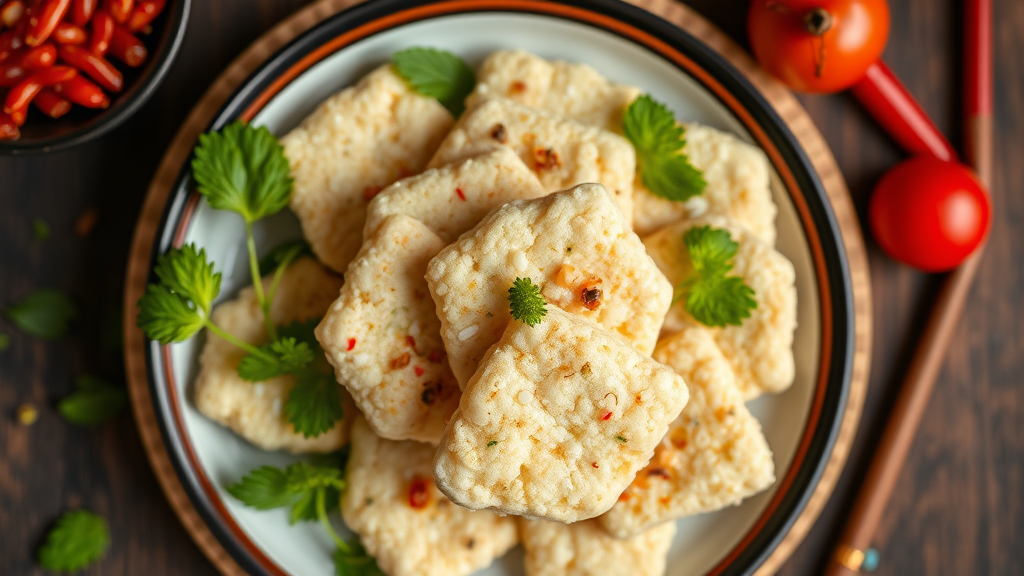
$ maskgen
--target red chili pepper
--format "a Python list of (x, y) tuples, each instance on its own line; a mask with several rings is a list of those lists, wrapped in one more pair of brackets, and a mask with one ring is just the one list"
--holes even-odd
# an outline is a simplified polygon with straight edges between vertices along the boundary
[(106, 9), (114, 18), (119, 23), (125, 23), (132, 14), (134, 6), (134, 0), (107, 0), (105, 4)]
[(410, 486), (409, 495), (409, 503), (412, 508), (419, 509), (425, 508), (429, 502), (430, 496), (428, 489), (428, 482), (422, 478), (414, 477)]
[(109, 44), (115, 28), (116, 24), (112, 16), (105, 12), (101, 11), (97, 11), (93, 17), (91, 25), (92, 32), (89, 41), (89, 50), (94, 54), (98, 56), (104, 56), (109, 47)]
[(118, 25), (115, 28), (111, 38), (108, 53), (131, 67), (137, 67), (141, 65), (145, 62), (147, 55), (147, 50), (140, 40), (134, 36), (131, 32), (122, 26)]
[(12, 0), (0, 8), (0, 23), (10, 28), (14, 28), (19, 22), (25, 12), (25, 3), (21, 0)]
[(456, 188), (455, 192), (461, 200), (465, 201), (466, 199), (465, 194), (464, 194), (462, 189), (460, 188)]
[(142, 31), (149, 26), (152, 21), (163, 11), (166, 5), (166, 0), (141, 0), (137, 4), (131, 16), (126, 24), (127, 28), (134, 32), (138, 32)]
[(109, 98), (99, 86), (89, 81), (81, 75), (77, 75), (69, 81), (57, 84), (54, 88), (56, 92), (69, 100), (73, 103), (90, 108), (107, 108), (110, 103)]
[(21, 57), (21, 63), (26, 70), (52, 66), (56, 62), (57, 56), (57, 50), (55, 45), (51, 43), (46, 43), (27, 50)]
[(10, 87), (16, 85), (24, 78), (26, 71), (19, 58), (14, 61), (0, 64), (0, 87)]
[(83, 28), (69, 22), (60, 22), (53, 34), (53, 38), (56, 42), (64, 44), (83, 44), (88, 40), (88, 36)]
[(597, 462), (592, 462), (592, 467), (596, 469), (600, 467), (599, 466)]
[(80, 27), (84, 28), (91, 20), (98, 4), (98, 0), (74, 0), (71, 12), (71, 22)]
[(37, 46), (46, 41), (66, 14), (71, 4), (71, 0), (43, 0), (28, 16), (29, 27), (26, 32), (25, 41), (29, 46)]
[(67, 81), (74, 77), (77, 73), (73, 68), (65, 66), (56, 66), (33, 71), (27, 78), (18, 84), (8, 93), (4, 103), (4, 112), (10, 115), (15, 122), (21, 125), (24, 121), (28, 106), (40, 91), (44, 87)]
[(0, 62), (4, 61), (22, 46), (22, 41), (17, 36), (15, 30), (7, 30), (0, 34)]
[(356, 339), (352, 338), (350, 338), (347, 343), (347, 350), (345, 351), (352, 351), (356, 345)]
[(417, 377), (423, 376), (424, 372), (425, 374), (425, 369), (419, 366), (414, 366), (414, 371)]
[(71, 108), (71, 102), (57, 94), (52, 88), (44, 87), (35, 97), (32, 102), (40, 111), (52, 118), (58, 118), (66, 114)]
[(4, 113), (0, 112), (0, 140), (17, 140), (20, 136), (20, 131), (17, 124), (10, 116)]
[(90, 77), (103, 87), (112, 92), (119, 92), (123, 87), (123, 76), (110, 62), (84, 49), (71, 45), (62, 45), (59, 49), (59, 54), (61, 59)]
[(605, 421), (609, 420), (612, 416), (614, 414), (610, 411), (603, 415), (602, 420)]

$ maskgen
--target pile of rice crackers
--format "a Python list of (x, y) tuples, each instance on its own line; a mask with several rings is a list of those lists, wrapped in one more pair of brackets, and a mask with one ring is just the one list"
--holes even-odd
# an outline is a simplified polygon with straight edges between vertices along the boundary
[[(708, 183), (702, 194), (683, 203), (661, 199), (643, 187), (633, 146), (622, 134), (622, 115), (641, 90), (611, 82), (586, 65), (546, 60), (520, 50), (492, 53), (477, 71), (478, 82), (458, 120), (434, 98), (418, 94), (386, 64), (321, 104), (304, 122), (281, 139), (295, 179), (291, 205), (315, 254), (287, 268), (270, 314), (276, 324), (323, 318), (315, 333), (344, 390), (344, 417), (330, 432), (310, 439), (294, 432), (280, 412), (294, 379), (288, 375), (252, 385), (235, 374), (242, 351), (211, 334), (204, 348), (194, 394), (198, 410), (263, 449), (324, 453), (351, 444), (342, 504), (343, 518), (386, 574), (459, 576), (484, 568), (521, 542), (527, 575), (658, 575), (664, 573), (677, 519), (737, 504), (775, 483), (773, 453), (745, 401), (786, 390), (794, 380), (793, 340), (797, 307), (793, 265), (774, 248), (776, 207), (770, 195), (768, 161), (761, 150), (727, 133), (685, 122), (686, 154)], [(711, 328), (697, 322), (673, 294), (688, 273), (682, 236), (689, 228), (707, 225), (728, 230), (739, 247), (732, 272), (754, 291), (757, 306), (741, 325)], [(251, 287), (212, 312), (215, 323), (250, 343), (261, 344), (262, 316)], [(509, 316), (508, 290), (516, 278), (529, 278), (547, 301), (547, 315), (532, 327)]]

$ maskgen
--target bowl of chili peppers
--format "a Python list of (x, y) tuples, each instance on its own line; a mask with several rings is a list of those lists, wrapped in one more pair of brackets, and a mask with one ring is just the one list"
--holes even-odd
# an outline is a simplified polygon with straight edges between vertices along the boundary
[(126, 120), (145, 103), (165, 76), (182, 42), (191, 0), (0, 0), (0, 153), (14, 154), (51, 151), (77, 145), (106, 133)]

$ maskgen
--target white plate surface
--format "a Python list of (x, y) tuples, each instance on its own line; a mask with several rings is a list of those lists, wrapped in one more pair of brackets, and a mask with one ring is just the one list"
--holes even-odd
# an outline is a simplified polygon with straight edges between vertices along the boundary
[[(453, 51), (475, 67), (490, 52), (500, 49), (526, 49), (541, 56), (587, 63), (614, 81), (636, 85), (673, 109), (681, 119), (700, 122), (751, 139), (738, 120), (697, 82), (660, 57), (615, 35), (584, 25), (539, 15), (483, 13), (451, 16), (405, 25), (349, 46), (313, 66), (281, 91), (253, 120), (282, 136), (327, 97), (358, 80), (364, 73), (389, 60), (391, 53), (411, 46), (430, 46)], [(296, 459), (286, 454), (261, 451), (200, 414), (191, 402), (191, 388), (202, 343), (202, 337), (172, 346), (172, 362), (184, 424), (202, 466), (240, 528), (282, 569), (295, 576), (333, 575), (330, 556), (333, 544), (316, 523), (289, 526), (285, 509), (261, 512), (244, 507), (224, 491), (224, 487), (260, 465), (285, 466)], [(761, 423), (775, 457), (776, 477), (784, 477), (801, 438), (812, 401), (820, 353), (820, 314), (816, 282), (807, 240), (792, 203), (773, 174), (773, 196), (779, 208), (777, 248), (795, 264), (799, 299), (798, 326), (795, 337), (796, 379), (792, 388), (781, 395), (763, 397), (748, 404)], [(697, 576), (712, 568), (741, 540), (776, 492), (773, 488), (733, 508), (681, 520), (669, 561), (669, 576)], [(185, 240), (203, 246), (223, 276), (221, 299), (229, 298), (249, 282), (242, 221), (236, 214), (212, 210), (203, 200), (193, 218)], [(300, 236), (297, 221), (289, 212), (257, 225), (258, 246), (264, 251), (282, 241)], [(521, 548), (476, 574), (492, 576), (522, 574)]]

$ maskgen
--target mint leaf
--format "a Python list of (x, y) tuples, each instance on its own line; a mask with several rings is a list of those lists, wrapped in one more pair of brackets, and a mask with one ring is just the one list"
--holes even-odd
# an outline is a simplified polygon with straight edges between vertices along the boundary
[(127, 406), (128, 400), (127, 393), (124, 388), (116, 387), (99, 378), (85, 374), (76, 380), (77, 391), (60, 401), (58, 409), (63, 418), (70, 423), (85, 426), (93, 426), (103, 423), (119, 413)]
[(43, 546), (39, 552), (39, 564), (45, 569), (61, 572), (75, 572), (98, 560), (104, 556), (110, 544), (109, 528), (104, 518), (85, 510), (75, 510), (64, 514), (49, 533)]
[(67, 333), (70, 321), (77, 316), (77, 310), (73, 302), (62, 292), (55, 290), (40, 290), (27, 296), (5, 310), (5, 316), (19, 328), (30, 335), (47, 340), (51, 340), (61, 338)]
[(266, 127), (254, 127), (242, 121), (237, 121), (216, 132), (210, 132), (200, 136), (192, 164), (193, 175), (198, 185), (199, 192), (205, 196), (212, 207), (238, 213), (248, 222), (253, 222), (276, 213), (287, 206), (293, 184), (288, 161), (284, 154), (284, 149)]
[(435, 98), (457, 118), (464, 111), (464, 100), (472, 91), (476, 83), (475, 73), (466, 63), (457, 56), (449, 52), (430, 48), (416, 47), (393, 53), (392, 62), (397, 73), (407, 81), (415, 91), (425, 96)]

